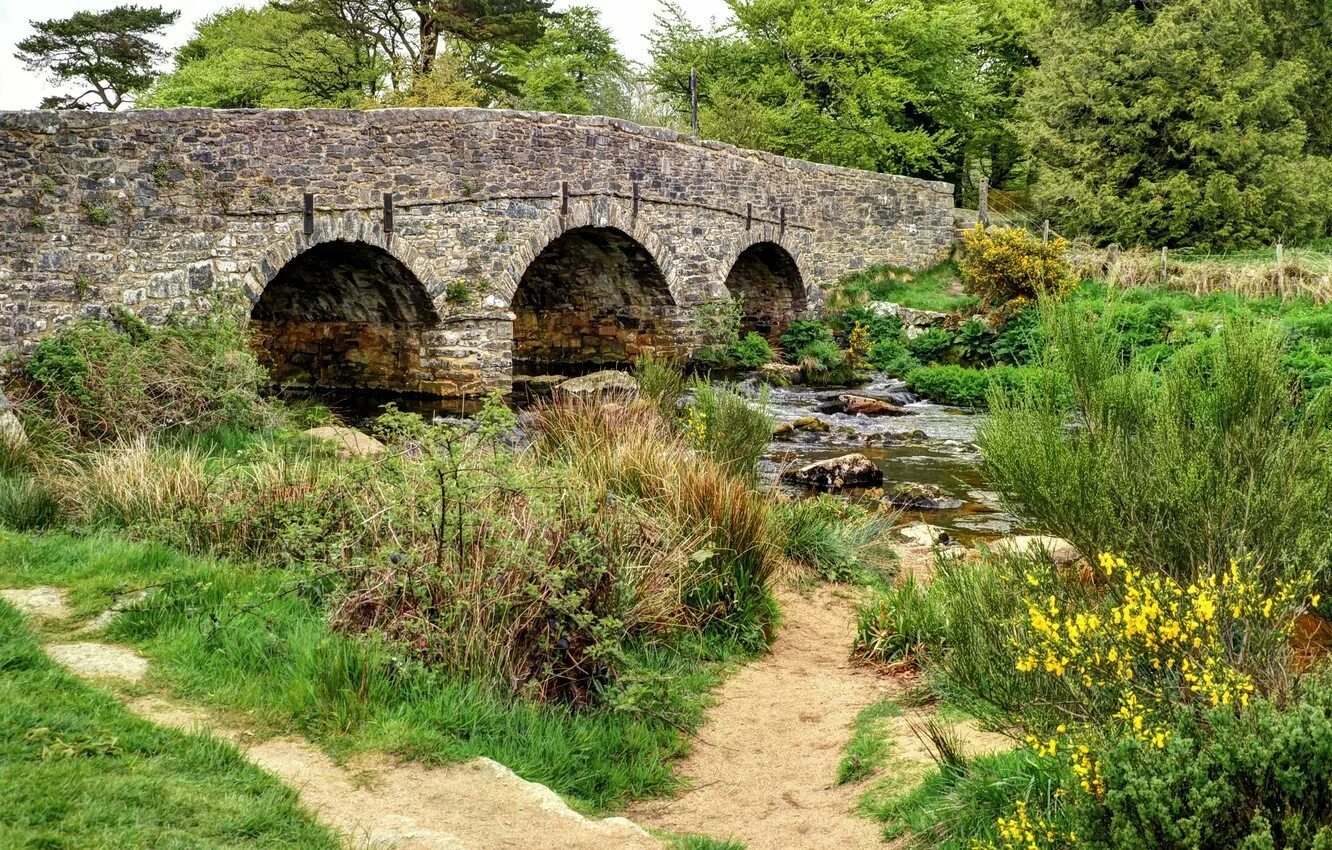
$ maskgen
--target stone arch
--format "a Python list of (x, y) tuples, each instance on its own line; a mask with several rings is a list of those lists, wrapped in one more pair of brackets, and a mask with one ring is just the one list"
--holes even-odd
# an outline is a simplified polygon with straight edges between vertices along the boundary
[(403, 259), (383, 245), (359, 239), (334, 238), (315, 241), (278, 266), (266, 256), (262, 272), (265, 282), (253, 304), (250, 316), (255, 350), (277, 384), (287, 386), (420, 392), (425, 379), (422, 363), (425, 334), (438, 325), (440, 317), (422, 280)]
[(664, 270), (650, 248), (626, 230), (605, 223), (566, 226), (526, 263), (509, 299), (513, 317), (513, 364), (516, 373), (585, 371), (589, 368), (628, 361), (647, 351), (674, 350), (679, 341), (677, 302)]
[(813, 300), (798, 261), (799, 247), (764, 232), (753, 232), (738, 240), (723, 285), (725, 293), (742, 301), (741, 333), (753, 331), (770, 338), (778, 337), (792, 321), (807, 313)]

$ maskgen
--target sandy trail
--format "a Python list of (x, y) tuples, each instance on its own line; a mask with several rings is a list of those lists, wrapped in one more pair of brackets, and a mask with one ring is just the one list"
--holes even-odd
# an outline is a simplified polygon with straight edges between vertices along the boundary
[(741, 840), (752, 850), (816, 850), (883, 847), (882, 826), (852, 813), (864, 785), (835, 786), (837, 769), (855, 717), (863, 708), (897, 689), (891, 681), (848, 661), (853, 634), (853, 604), (821, 587), (806, 595), (783, 593), (781, 601), (786, 621), (768, 655), (747, 665), (721, 685), (693, 753), (680, 765), (679, 772), (692, 786), (675, 799), (637, 803), (631, 814), (637, 821), (672, 831)]

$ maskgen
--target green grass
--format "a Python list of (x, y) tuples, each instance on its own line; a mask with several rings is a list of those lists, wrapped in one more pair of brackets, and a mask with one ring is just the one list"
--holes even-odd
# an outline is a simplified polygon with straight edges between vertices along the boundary
[(235, 747), (218, 739), (161, 728), (131, 715), (116, 698), (63, 672), (43, 655), (15, 609), (0, 602), (0, 846), (46, 848), (190, 847), (337, 848), (340, 842), (298, 808), (295, 792), (244, 760)]
[(152, 598), (116, 621), (109, 638), (136, 646), (154, 661), (152, 682), (189, 701), (246, 713), (246, 722), (271, 731), (296, 731), (318, 741), (335, 754), (378, 749), (435, 764), (484, 755), (503, 763), (528, 780), (544, 783), (588, 811), (675, 789), (672, 762), (688, 750), (683, 730), (696, 726), (727, 659), (737, 654), (713, 642), (635, 649), (625, 689), (608, 700), (614, 708), (577, 710), (504, 696), (491, 687), (425, 668), (368, 639), (342, 636), (327, 626), (319, 578), (179, 555), (163, 547), (134, 543), (110, 536), (76, 538), (58, 534), (35, 537), (0, 532), (0, 563), (5, 563), (10, 584), (51, 584), (69, 588), (76, 611), (85, 616), (105, 607), (116, 593), (149, 586), (160, 588)]
[(844, 747), (844, 754), (838, 768), (837, 783), (842, 784), (856, 782), (874, 775), (887, 761), (891, 753), (891, 742), (885, 734), (882, 721), (902, 715), (902, 709), (895, 700), (883, 699), (868, 706), (859, 713), (855, 721), (853, 734)]
[(943, 312), (966, 311), (978, 306), (977, 298), (961, 292), (961, 283), (956, 264), (951, 261), (927, 270), (914, 271), (888, 266), (876, 266), (843, 279), (842, 291), (851, 298), (863, 293), (871, 300), (894, 302), (913, 309)]
[(672, 841), (672, 846), (677, 850), (745, 850), (746, 846), (744, 843), (734, 840), (715, 839), (703, 836), (693, 835), (675, 837)]

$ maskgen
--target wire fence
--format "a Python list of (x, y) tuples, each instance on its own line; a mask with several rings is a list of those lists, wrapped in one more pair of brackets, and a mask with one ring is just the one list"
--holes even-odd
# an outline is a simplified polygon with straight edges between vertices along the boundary
[(1290, 249), (1279, 242), (1266, 249), (1220, 253), (1185, 247), (1097, 246), (1088, 239), (1062, 236), (1045, 217), (1024, 206), (1016, 193), (993, 189), (981, 180), (978, 210), (959, 210), (959, 225), (965, 228), (981, 221), (998, 226), (1022, 228), (1044, 239), (1061, 238), (1069, 243), (1069, 257), (1077, 275), (1101, 279), (1116, 287), (1158, 286), (1203, 295), (1220, 292), (1255, 298), (1309, 299), (1318, 303), (1332, 302), (1332, 242)]

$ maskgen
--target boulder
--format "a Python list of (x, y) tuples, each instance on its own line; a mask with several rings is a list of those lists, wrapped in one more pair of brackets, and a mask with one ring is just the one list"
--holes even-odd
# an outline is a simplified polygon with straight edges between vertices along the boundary
[(817, 461), (783, 473), (783, 480), (817, 489), (834, 490), (846, 487), (872, 487), (882, 483), (883, 473), (870, 459), (858, 452), (839, 457)]
[(910, 411), (890, 401), (856, 394), (843, 394), (838, 397), (838, 401), (842, 409), (848, 414), (853, 415), (876, 416), (903, 416), (910, 415)]
[(947, 319), (949, 314), (942, 312), (915, 309), (891, 302), (872, 301), (867, 304), (867, 308), (880, 317), (898, 317), (905, 328), (925, 328), (940, 325)]
[(11, 404), (1, 387), (0, 390), (0, 438), (12, 445), (23, 445), (27, 439), (26, 434)]
[(920, 483), (901, 483), (892, 488), (884, 499), (893, 506), (907, 510), (925, 511), (936, 510), (954, 510), (962, 507), (963, 502), (949, 495), (935, 485)]
[(785, 387), (799, 382), (801, 371), (799, 366), (774, 362), (765, 364), (758, 369), (757, 374), (760, 379), (772, 385), (779, 387)]
[(334, 443), (338, 445), (338, 454), (342, 457), (361, 457), (378, 455), (384, 451), (384, 445), (376, 439), (354, 428), (335, 426), (326, 426), (309, 429), (303, 433), (310, 438)]
[(954, 541), (946, 530), (923, 522), (914, 522), (897, 529), (897, 534), (904, 540), (912, 544), (922, 546), (950, 546)]
[(1049, 556), (1056, 566), (1064, 567), (1074, 564), (1081, 558), (1081, 554), (1071, 543), (1061, 538), (1044, 535), (1017, 535), (995, 541), (988, 546), (993, 553), (1004, 555), (1018, 555), (1028, 557), (1037, 557), (1043, 554)]
[(793, 420), (791, 424), (795, 430), (802, 431), (822, 433), (826, 433), (831, 430), (831, 426), (825, 421), (812, 416), (805, 416)]
[(600, 395), (613, 395), (631, 397), (638, 393), (638, 385), (636, 380), (630, 373), (614, 370), (603, 370), (586, 375), (566, 380), (558, 384), (556, 388), (557, 394), (575, 397), (588, 397)]
[(566, 381), (566, 376), (556, 375), (523, 376), (515, 375), (513, 379), (513, 394), (519, 398), (530, 400), (549, 398), (553, 395), (557, 386)]

